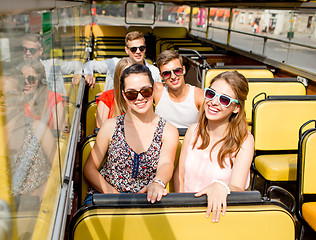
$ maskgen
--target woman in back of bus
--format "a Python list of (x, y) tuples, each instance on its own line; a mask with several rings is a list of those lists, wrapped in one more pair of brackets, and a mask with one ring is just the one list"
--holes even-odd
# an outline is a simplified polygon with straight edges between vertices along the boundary
[(135, 62), (132, 58), (124, 57), (117, 64), (115, 69), (114, 80), (114, 89), (109, 90), (102, 93), (96, 100), (98, 105), (97, 109), (96, 124), (96, 128), (100, 128), (105, 121), (110, 118), (118, 116), (126, 112), (127, 107), (125, 102), (122, 96), (120, 86), (120, 78), (123, 71), (126, 67), (130, 66)]
[[(153, 81), (150, 71), (145, 65), (135, 64), (123, 71), (120, 81), (122, 93), (127, 106), (127, 113), (108, 120), (103, 124), (98, 133), (95, 144), (84, 168), (84, 175), (87, 180), (92, 186), (88, 191), (85, 205), (92, 201), (92, 193), (120, 193), (124, 192), (135, 193), (147, 193), (147, 200), (153, 203), (160, 200), (167, 192), (165, 186), (172, 177), (173, 169), (173, 164), (178, 143), (178, 133), (177, 129), (155, 114), (153, 110)], [(102, 165), (107, 151), (108, 153), (106, 162)]]
[(221, 73), (211, 80), (210, 87), (205, 89), (204, 96), (205, 98), (203, 106), (200, 111), (199, 122), (189, 127), (183, 142), (178, 167), (175, 174), (175, 188), (177, 192), (196, 192), (196, 198), (207, 193), (208, 203), (206, 214), (208, 218), (212, 211), (212, 221), (218, 223), (221, 211), (225, 216), (226, 208), (226, 200), (230, 191), (243, 191), (249, 186), (250, 178), (250, 166), (252, 161), (254, 150), (254, 141), (253, 136), (249, 133), (245, 115), (244, 106), (248, 91), (248, 82), (244, 76), (235, 71)]

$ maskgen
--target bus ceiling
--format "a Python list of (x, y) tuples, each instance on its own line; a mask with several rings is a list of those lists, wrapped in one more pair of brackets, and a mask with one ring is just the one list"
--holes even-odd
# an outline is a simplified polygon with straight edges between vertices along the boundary
[[(160, 3), (180, 5), (186, 5), (194, 7), (216, 7), (239, 8), (252, 8), (289, 9), (312, 8), (316, 9), (316, 1), (294, 0), (268, 0), (270, 1), (262, 0), (255, 1), (245, 0), (240, 0), (236, 1), (228, 0), (224, 0), (220, 1), (216, 0), (192, 0), (188, 1), (184, 0), (161, 0), (156, 3)], [(11, 12), (25, 11), (32, 10), (46, 10), (59, 8), (72, 7), (78, 6), (85, 3), (115, 3), (136, 2), (140, 3), (140, 1), (122, 1), (100, 0), (40, 0), (42, 1), (34, 0), (27, 0), (23, 1), (17, 0), (13, 0), (9, 1), (3, 1), (1, 4), (0, 13)], [(144, 3), (153, 3), (153, 1), (145, 0)]]
[[(216, 7), (239, 8), (256, 8), (256, 9), (260, 8), (267, 9), (298, 9), (305, 8), (312, 9), (312, 8), (316, 9), (316, 1), (302, 0), (268, 0), (270, 1), (262, 0), (255, 1), (245, 0), (237, 0), (239, 1), (225, 0), (220, 1), (218, 0), (188, 0), (190, 1), (184, 0), (162, 0), (160, 1), (155, 1), (157, 5), (158, 3), (166, 4), (183, 5), (187, 5), (193, 7)], [(142, 3), (140, 2), (146, 3), (153, 3), (153, 1), (146, 0), (141, 2), (136, 0), (126, 1), (121, 1), (99, 0), (88, 0), (85, 2), (106, 3), (116, 3), (133, 2)]]

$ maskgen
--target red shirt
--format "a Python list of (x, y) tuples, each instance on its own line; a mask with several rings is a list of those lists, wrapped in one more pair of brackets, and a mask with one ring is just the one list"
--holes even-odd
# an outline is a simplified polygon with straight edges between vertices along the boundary
[(113, 117), (114, 111), (115, 102), (114, 97), (114, 89), (112, 89), (107, 91), (106, 91), (101, 94), (96, 100), (96, 102), (98, 105), (101, 100), (109, 109), (108, 119)]

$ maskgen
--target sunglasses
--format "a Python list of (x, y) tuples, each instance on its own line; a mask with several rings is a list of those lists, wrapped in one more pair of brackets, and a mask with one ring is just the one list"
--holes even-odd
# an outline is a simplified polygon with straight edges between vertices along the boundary
[(226, 107), (229, 107), (232, 102), (239, 103), (239, 101), (228, 96), (217, 93), (212, 89), (208, 88), (205, 88), (204, 95), (205, 98), (209, 100), (213, 100), (217, 95), (218, 97), (219, 102), (222, 106)]
[(131, 90), (123, 93), (125, 94), (125, 95), (128, 100), (133, 101), (137, 99), (139, 92), (144, 98), (148, 98), (152, 96), (153, 92), (153, 88), (152, 87), (149, 87), (142, 89), (139, 91), (135, 90)]
[(161, 75), (164, 80), (166, 80), (170, 78), (171, 78), (172, 74), (172, 72), (177, 76), (182, 76), (183, 72), (183, 68), (179, 67), (180, 68), (175, 68), (175, 69), (162, 72)]
[(134, 53), (137, 51), (138, 48), (142, 53), (146, 48), (146, 46), (141, 46), (139, 47), (130, 47), (132, 48), (126, 47), (129, 49), (130, 49), (131, 52)]
[(35, 54), (39, 49), (35, 48), (29, 48), (23, 47), (24, 49), (25, 54), (28, 50), (31, 54)]
[(26, 80), (28, 84), (34, 84), (36, 82), (37, 78), (34, 76), (27, 76), (26, 78), (25, 76), (25, 80)]

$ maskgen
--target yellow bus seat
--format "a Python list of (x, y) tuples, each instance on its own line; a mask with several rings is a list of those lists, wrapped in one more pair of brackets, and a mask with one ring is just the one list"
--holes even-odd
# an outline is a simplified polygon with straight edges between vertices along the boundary
[(144, 35), (149, 34), (153, 34), (153, 30), (152, 27), (148, 26), (129, 26), (127, 30), (128, 32), (137, 31), (142, 32)]
[(209, 87), (212, 79), (219, 74), (225, 71), (231, 71), (235, 70), (242, 74), (247, 78), (274, 78), (274, 76), (272, 72), (265, 66), (237, 66), (231, 65), (233, 66), (216, 67), (211, 69), (207, 71), (205, 80), (204, 85), (204, 87)]
[(316, 202), (307, 202), (302, 205), (302, 214), (303, 218), (314, 231), (316, 231)]
[(156, 44), (160, 54), (163, 50), (169, 49), (168, 48), (168, 46), (170, 46), (175, 43), (183, 44), (187, 44), (195, 42), (193, 41), (195, 40), (184, 38), (166, 38), (158, 40)]
[(75, 110), (75, 105), (74, 103), (66, 102), (65, 107), (65, 124), (66, 124), (64, 128), (64, 131), (65, 129), (67, 134), (70, 130), (72, 124), (74, 112)]
[(306, 89), (304, 85), (295, 78), (248, 78), (249, 90), (247, 98), (245, 102), (245, 109), (247, 121), (249, 123), (251, 123), (252, 117), (252, 110), (253, 100), (258, 94), (263, 93), (267, 95), (306, 95)]
[(153, 27), (153, 35), (156, 36), (157, 39), (168, 38), (186, 38), (187, 36), (187, 28), (185, 27), (171, 27), (163, 26)]
[(81, 143), (79, 147), (79, 160), (80, 172), (79, 176), (80, 180), (80, 187), (79, 200), (79, 204), (83, 205), (86, 195), (88, 188), (88, 184), (85, 179), (83, 175), (83, 169), (86, 162), (95, 143), (96, 139), (96, 134), (92, 134), (85, 138)]
[[(295, 221), (291, 214), (280, 204), (273, 202), (262, 202), (260, 194), (248, 191), (250, 192), (234, 192), (228, 196), (227, 200), (228, 204), (226, 215), (221, 217), (219, 223), (212, 223), (211, 220), (205, 217), (206, 205), (206, 195), (196, 199), (193, 193), (171, 193), (166, 196), (158, 203), (151, 204), (147, 202), (145, 194), (94, 194), (93, 199), (94, 205), (81, 208), (74, 216), (70, 224), (71, 233), (70, 238), (74, 240), (87, 239), (123, 239), (127, 240), (144, 239), (152, 240), (157, 239), (207, 239), (211, 236), (215, 239), (251, 239), (262, 240), (267, 238), (277, 240), (295, 240)], [(239, 196), (241, 200), (233, 200)]]
[(92, 28), (93, 35), (95, 38), (98, 37), (125, 37), (127, 33), (127, 30), (125, 26), (121, 26), (99, 25), (95, 24)]
[(298, 134), (301, 125), (310, 119), (316, 119), (316, 96), (312, 95), (306, 95), (304, 96), (270, 96), (266, 99), (257, 102), (254, 106), (252, 115), (253, 119), (252, 124), (252, 133), (255, 139), (255, 155), (253, 163), (254, 173), (254, 178), (252, 188), (254, 190), (255, 183), (255, 179), (258, 173), (265, 181), (264, 193), (269, 182), (290, 181), (296, 181), (297, 164)]
[[(176, 154), (174, 162), (174, 173), (177, 167), (180, 155), (181, 149), (185, 134), (187, 129), (185, 128), (180, 128), (182, 129), (178, 129), (179, 133), (179, 140), (176, 152)], [(173, 182), (174, 184), (173, 175), (172, 177), (166, 186), (166, 188), (170, 194), (170, 192), (175, 192), (174, 186)]]
[(92, 31), (91, 25), (87, 24), (87, 25), (80, 26), (80, 36), (83, 38), (84, 42), (88, 42), (90, 37), (91, 37)]
[(158, 56), (161, 52), (160, 45), (161, 41), (163, 41), (166, 39), (186, 39), (187, 37), (187, 29), (184, 27), (167, 27), (162, 26), (158, 27), (154, 27), (153, 30), (153, 35), (155, 36), (156, 40), (156, 56)]
[(94, 133), (94, 131), (96, 127), (96, 121), (97, 109), (97, 105), (96, 100), (91, 100), (86, 106), (83, 113), (84, 118), (83, 120), (84, 132), (83, 136), (86, 137)]
[(89, 86), (87, 86), (88, 90), (88, 102), (94, 101), (97, 95), (98, 94), (102, 94), (102, 93), (104, 90), (105, 84), (105, 80), (106, 74), (102, 74), (94, 73), (95, 80), (95, 87), (91, 89)]
[[(316, 184), (315, 186), (316, 178), (315, 172), (316, 170), (316, 163), (315, 159), (316, 153), (316, 118), (314, 118), (302, 125), (299, 134), (300, 138), (299, 145), (298, 159), (297, 182), (298, 194), (297, 199), (297, 215), (302, 223), (302, 227), (301, 231), (304, 236), (304, 230), (305, 226), (310, 226), (316, 233), (316, 203), (315, 199), (316, 195)], [(315, 125), (311, 128), (305, 129), (313, 123)], [(301, 234), (301, 240), (303, 237)]]
[(103, 60), (103, 59), (116, 57), (120, 58), (123, 57), (128, 57), (128, 54), (124, 51), (126, 50), (120, 49), (108, 49), (104, 50), (99, 50), (95, 51), (93, 55), (93, 59), (99, 60)]
[(68, 98), (68, 100), (69, 102), (74, 104), (76, 103), (77, 93), (79, 85), (78, 85), (74, 87), (72, 84), (72, 82), (73, 74), (69, 77), (64, 77), (64, 84)]

